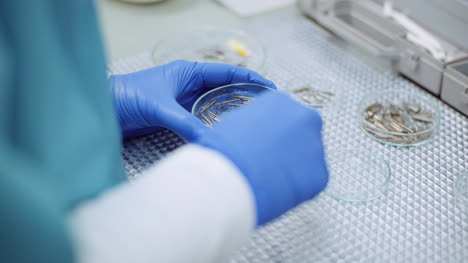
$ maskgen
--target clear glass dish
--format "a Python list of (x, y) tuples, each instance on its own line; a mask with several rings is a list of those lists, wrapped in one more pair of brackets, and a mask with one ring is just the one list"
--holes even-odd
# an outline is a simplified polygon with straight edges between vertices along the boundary
[(458, 206), (459, 206), (461, 210), (468, 214), (468, 170), (464, 170), (466, 171), (461, 172), (455, 180), (454, 183), (454, 189), (456, 202)]
[(211, 27), (206, 27), (197, 29), (183, 35), (165, 40), (158, 43), (153, 50), (152, 56), (155, 64), (158, 65), (165, 64), (178, 59), (200, 62), (213, 62), (230, 64), (247, 68), (260, 73), (265, 73), (266, 50), (258, 40), (244, 32), (239, 30), (227, 29)]
[(341, 93), (339, 87), (334, 80), (325, 78), (320, 78), (308, 81), (295, 79), (288, 82), (288, 86), (287, 88), (293, 96), (295, 98), (306, 105), (309, 106), (320, 109), (331, 106), (335, 104), (339, 101)]
[(416, 94), (412, 94), (401, 90), (390, 90), (381, 92), (373, 93), (364, 97), (359, 104), (357, 114), (360, 127), (368, 136), (374, 140), (384, 144), (401, 147), (407, 147), (420, 145), (432, 139), (436, 132), (439, 126), (441, 117), (439, 107), (435, 102)]
[(221, 120), (223, 115), (226, 113), (239, 108), (253, 100), (265, 92), (275, 91), (273, 89), (266, 86), (250, 83), (239, 83), (237, 84), (231, 84), (213, 89), (199, 97), (192, 107), (192, 114), (202, 120), (207, 126), (211, 127)]
[(386, 192), (391, 176), (391, 169), (387, 162), (377, 154), (362, 149), (344, 148), (332, 150), (327, 153), (327, 161), (330, 175), (330, 179), (327, 187), (325, 193), (334, 198), (340, 200), (355, 202), (362, 202), (372, 200), (379, 197)]

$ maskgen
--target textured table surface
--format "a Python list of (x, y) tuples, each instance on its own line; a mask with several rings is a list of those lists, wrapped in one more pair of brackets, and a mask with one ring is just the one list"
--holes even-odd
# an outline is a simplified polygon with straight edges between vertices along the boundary
[[(330, 34), (292, 10), (284, 10), (243, 21), (240, 27), (259, 38), (268, 49), (267, 76), (286, 91), (296, 82), (308, 82), (319, 86), (332, 84), (339, 88), (340, 103), (322, 111), (325, 124), (323, 133), (327, 149), (340, 148), (360, 148), (377, 152), (389, 162), (392, 170), (392, 176), (387, 193), (376, 200), (363, 203), (350, 203), (336, 200), (323, 194), (293, 210), (274, 222), (258, 230), (248, 243), (232, 258), (231, 262), (468, 262), (468, 217), (454, 202), (453, 182), (457, 174), (468, 168), (468, 119), (405, 79), (389, 71), (371, 65)], [(439, 131), (431, 142), (414, 148), (397, 148), (380, 144), (369, 139), (359, 128), (356, 121), (355, 113), (358, 102), (365, 94), (386, 89), (399, 89), (425, 97), (438, 103), (441, 108), (442, 117)], [(126, 142), (123, 153), (129, 177), (138, 176), (144, 169), (160, 160), (167, 153), (184, 144), (184, 141), (169, 131), (163, 131)], [(126, 73), (153, 66), (149, 51), (140, 55), (115, 61), (109, 67), (110, 73)]]

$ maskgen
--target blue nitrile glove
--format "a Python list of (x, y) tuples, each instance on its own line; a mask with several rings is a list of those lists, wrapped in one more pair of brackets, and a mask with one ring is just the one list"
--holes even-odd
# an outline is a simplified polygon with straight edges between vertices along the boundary
[(324, 189), (328, 181), (328, 171), (326, 165), (321, 135), (322, 120), (316, 111), (301, 105), (285, 95), (278, 92), (272, 92), (257, 99), (249, 105), (224, 115), (222, 121), (198, 139), (195, 143), (218, 151), (223, 154), (237, 166), (246, 178), (250, 185), (256, 201), (257, 225), (261, 225), (275, 218), (304, 201), (311, 199)]
[(225, 64), (211, 63), (198, 63), (179, 60), (168, 64), (133, 73), (122, 75), (115, 75), (110, 78), (114, 96), (114, 102), (120, 124), (124, 137), (138, 136), (156, 131), (164, 127), (173, 131), (185, 139), (191, 142), (208, 128), (197, 118), (189, 112), (193, 103), (202, 93), (217, 87), (233, 83), (255, 83), (267, 86), (272, 88), (276, 88), (274, 84), (253, 71), (243, 68)]

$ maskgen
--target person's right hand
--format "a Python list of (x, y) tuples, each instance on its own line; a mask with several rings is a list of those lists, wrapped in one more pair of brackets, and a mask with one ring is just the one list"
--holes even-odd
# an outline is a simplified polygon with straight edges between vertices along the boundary
[(318, 113), (314, 110), (305, 107), (285, 95), (278, 92), (272, 92), (257, 99), (250, 105), (223, 116), (223, 120), (194, 143), (216, 150), (224, 155), (236, 165), (246, 178), (255, 197), (257, 216), (257, 225), (261, 225), (276, 218), (288, 210), (303, 202), (312, 198), (325, 188), (328, 181), (328, 171), (326, 165), (321, 135), (322, 120)]

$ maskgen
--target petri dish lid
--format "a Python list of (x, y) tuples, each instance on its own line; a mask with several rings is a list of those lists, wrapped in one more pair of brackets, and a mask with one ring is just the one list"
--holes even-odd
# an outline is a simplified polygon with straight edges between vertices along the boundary
[(454, 187), (456, 202), (459, 208), (463, 211), (468, 214), (468, 170), (465, 170), (458, 175), (454, 182)]
[(387, 162), (377, 154), (361, 149), (347, 148), (331, 150), (327, 155), (327, 161), (329, 169), (330, 179), (327, 187), (325, 193), (334, 198), (340, 200), (356, 202), (362, 202), (372, 200), (385, 193), (391, 176), (391, 170)]
[(265, 73), (265, 68), (266, 53), (262, 44), (254, 37), (240, 30), (211, 27), (205, 27), (196, 29), (182, 35), (161, 41), (155, 45), (152, 55), (153, 60), (156, 65), (160, 65), (168, 63), (175, 60), (181, 59), (190, 61), (224, 63), (244, 67), (260, 73)]

